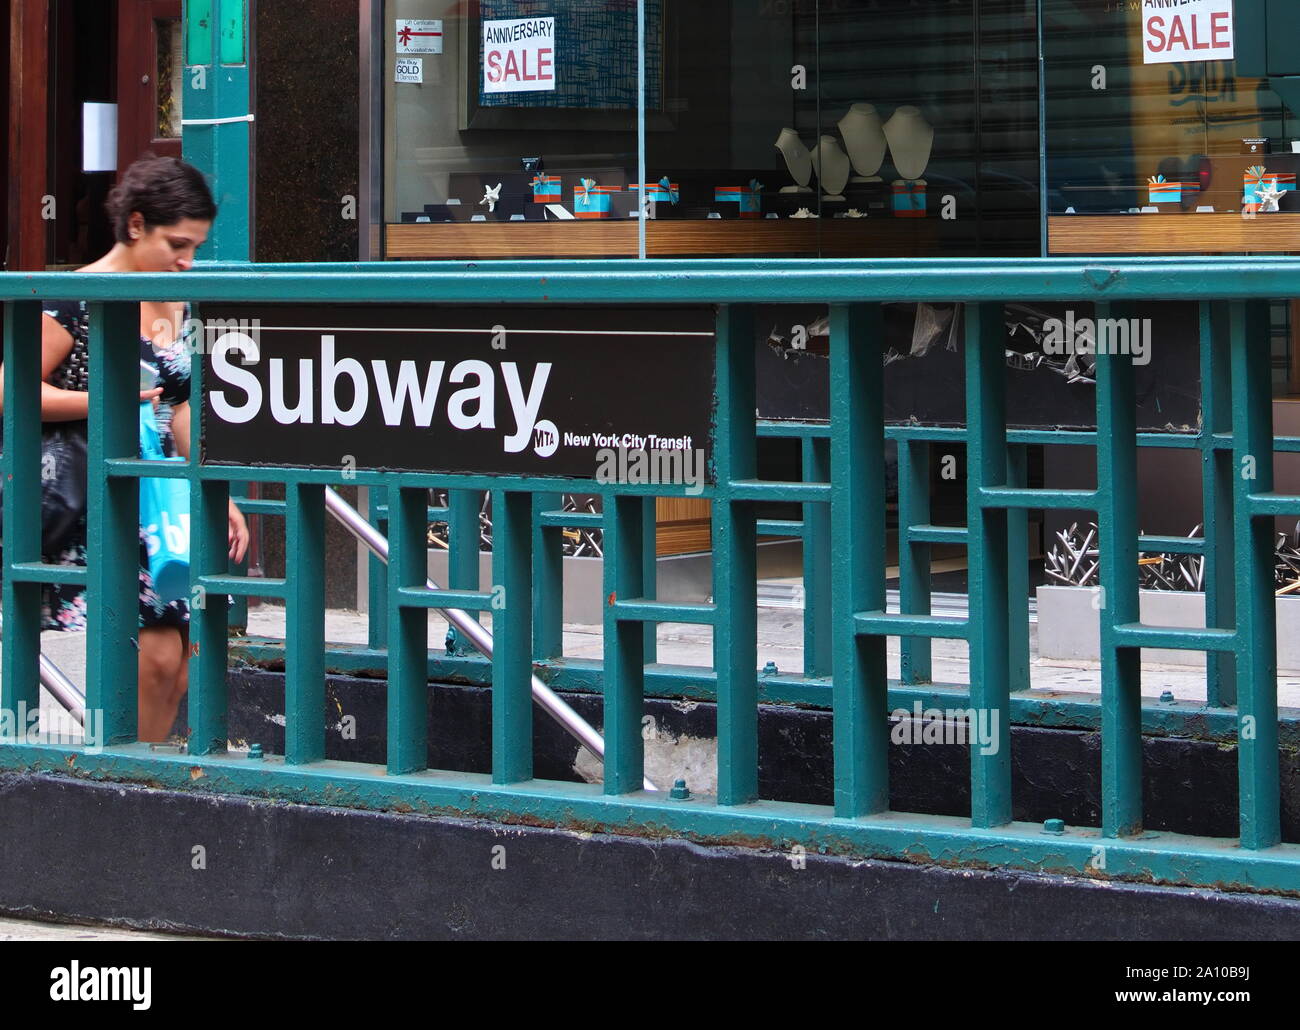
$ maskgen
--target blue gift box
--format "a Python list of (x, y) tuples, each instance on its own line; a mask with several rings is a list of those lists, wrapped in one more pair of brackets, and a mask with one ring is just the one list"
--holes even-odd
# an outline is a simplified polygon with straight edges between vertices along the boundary
[(920, 182), (910, 181), (901, 181), (893, 183), (893, 211), (895, 217), (925, 217), (927, 210), (927, 198), (926, 185)]
[(561, 176), (536, 175), (531, 182), (534, 203), (559, 203), (562, 197)]
[(581, 219), (606, 218), (610, 217), (612, 194), (619, 191), (614, 187), (603, 187), (596, 185), (594, 180), (584, 178), (579, 185), (575, 186), (573, 192), (575, 217)]

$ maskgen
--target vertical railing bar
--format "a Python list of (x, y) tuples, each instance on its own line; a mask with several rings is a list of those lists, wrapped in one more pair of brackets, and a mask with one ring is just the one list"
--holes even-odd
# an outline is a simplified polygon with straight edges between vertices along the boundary
[[(1230, 361), (1231, 357), (1229, 310), (1224, 302), (1202, 302), (1199, 306), (1199, 343), (1202, 398), (1202, 419), (1198, 435), (1202, 473), (1203, 538), (1205, 542), (1203, 573), (1207, 626), (1232, 629), (1236, 621), (1234, 567), (1232, 454), (1215, 448), (1214, 434), (1232, 430)], [(1207, 655), (1207, 705), (1215, 708), (1236, 704), (1236, 675), (1234, 655), (1224, 652)]]
[(1249, 495), (1269, 493), (1274, 489), (1273, 430), (1269, 320), (1266, 301), (1233, 302), (1230, 306), (1234, 477), (1235, 484), (1234, 525), (1237, 582), (1237, 650), (1238, 767), (1241, 847), (1256, 850), (1272, 847), (1281, 840), (1278, 735), (1276, 631), (1274, 585), (1274, 523), (1272, 517), (1253, 517)]
[(1001, 303), (966, 305), (966, 409), (968, 472), (968, 535), (970, 659), (970, 703), (978, 718), (986, 719), (996, 738), (991, 744), (971, 748), (971, 814), (973, 827), (986, 828), (1005, 824), (1012, 819), (1009, 713), (1010, 647), (1007, 516), (1005, 509), (983, 507), (982, 489), (1006, 484), (1008, 467), (1006, 436), (1005, 382), (1005, 326)]
[(715, 457), (717, 485), (712, 507), (714, 601), (718, 611), (713, 631), (718, 713), (718, 804), (740, 805), (757, 798), (757, 605), (756, 517), (754, 504), (732, 500), (733, 482), (757, 476), (755, 396), (754, 322), (752, 307), (731, 305), (719, 308), (716, 338), (716, 422)]
[(492, 664), (492, 775), (494, 784), (508, 784), (533, 778), (532, 657), (532, 558), (532, 499), (529, 493), (496, 489), (492, 491), (493, 544), (492, 551), (492, 633), (494, 641)]
[[(653, 497), (642, 498), (643, 509), (642, 518), (642, 541), (639, 549), (642, 565), (641, 588), (641, 596), (651, 599), (657, 596), (658, 555), (657, 550), (657, 500)], [(657, 658), (657, 624), (647, 621), (643, 626), (643, 644), (642, 657), (643, 663), (653, 663)]]
[(324, 519), (324, 486), (291, 481), (286, 484), (286, 574), (287, 578), (285, 716), (285, 761), (289, 764), (306, 764), (325, 758), (324, 573), (325, 565)]
[(10, 713), (39, 709), (39, 659), (41, 622), (41, 584), (17, 582), (7, 571), (12, 564), (40, 561), (42, 548), (41, 483), (42, 426), (40, 404), (42, 311), (38, 301), (6, 302), (4, 307), (4, 386), (3, 449), (3, 557), (6, 573), (3, 577), (3, 646), (0, 661), (0, 708)]
[(533, 634), (534, 659), (542, 661), (563, 656), (563, 616), (564, 594), (563, 579), (564, 557), (564, 527), (542, 526), (537, 519), (541, 512), (560, 509), (563, 495), (556, 493), (539, 493), (533, 495), (533, 559), (534, 563)]
[[(825, 503), (807, 503), (802, 506), (803, 531), (802, 536), (804, 591), (803, 596), (804, 676), (827, 676), (831, 669), (832, 644), (831, 609), (831, 561), (832, 541), (830, 525), (830, 506)], [(806, 437), (801, 441), (802, 463), (802, 477), (805, 482), (830, 482), (830, 443), (827, 437)]]
[[(368, 606), (367, 617), (367, 646), (374, 651), (388, 650), (389, 628), (388, 566), (367, 549), (362, 548), (362, 560), (368, 563), (366, 581)], [(359, 512), (370, 520), (384, 537), (388, 536), (388, 518), (376, 518), (377, 511), (386, 505), (388, 494), (383, 488), (365, 487), (358, 491)]]
[[(604, 660), (604, 793), (614, 795), (641, 790), (644, 776), (644, 745), (641, 722), (644, 709), (645, 632), (642, 624), (618, 621), (616, 609), (608, 602), (604, 607), (603, 632)], [(643, 562), (645, 505), (642, 498), (606, 494), (603, 500), (604, 551), (603, 558), (603, 595), (609, 600), (642, 596), (645, 587)], [(646, 623), (653, 633), (655, 623)]]
[[(454, 489), (448, 491), (448, 514), (449, 545), (447, 582), (451, 589), (476, 590), (480, 588), (481, 514), (485, 492), (474, 490)], [(479, 612), (471, 612), (471, 617), (480, 622)]]
[(886, 637), (857, 635), (854, 615), (859, 611), (884, 610), (886, 522), (883, 398), (883, 311), (879, 305), (833, 305), (830, 314), (831, 533), (838, 551), (832, 564), (834, 809), (838, 817), (849, 818), (885, 811), (889, 803)]
[[(911, 526), (929, 524), (931, 516), (929, 443), (902, 438), (896, 442), (898, 495), (898, 556), (900, 575), (900, 612), (927, 615), (931, 612), (932, 547), (928, 542), (911, 540), (909, 530)], [(900, 682), (908, 686), (931, 683), (932, 679), (932, 639), (927, 637), (905, 637), (900, 640)]]
[(139, 488), (137, 479), (107, 476), (106, 459), (139, 457), (139, 306), (128, 302), (94, 303), (89, 304), (89, 385), (87, 527), (87, 713), (102, 712), (104, 743), (132, 742), (138, 735), (139, 538)]
[[(1026, 508), (1007, 512), (1008, 530), (1008, 602), (1009, 692), (1027, 691), (1030, 687), (1029, 576), (1029, 512)], [(1028, 447), (1024, 445), (1011, 445), (1007, 448), (1008, 462), (1008, 485), (1014, 487), (1028, 487)]]
[[(1142, 831), (1142, 762), (1140, 649), (1120, 645), (1114, 627), (1139, 621), (1137, 472), (1135, 367), (1130, 353), (1117, 353), (1097, 330), (1097, 513), (1100, 560), (1100, 593), (1096, 595), (1100, 618), (1102, 734), (1102, 827), (1105, 837), (1129, 836)], [(1096, 304), (1096, 325), (1112, 317), (1111, 304)], [(1113, 313), (1126, 318), (1128, 309), (1116, 308)]]
[[(191, 598), (187, 716), (189, 733), (188, 752), (194, 755), (222, 754), (228, 749), (228, 686), (227, 679), (229, 612), (225, 595), (210, 598), (195, 582), (200, 576), (223, 573), (228, 567), (227, 510), (230, 496), (228, 481), (202, 481), (195, 475), (201, 459), (203, 436), (203, 416), (204, 350), (191, 355), (190, 408)], [(191, 309), (192, 318), (201, 318), (197, 304)]]
[(403, 606), (399, 588), (423, 586), (427, 578), (427, 490), (392, 486), (387, 493), (389, 554), (388, 591), (384, 600), (388, 614), (389, 638), (387, 706), (387, 771), (391, 776), (409, 773), (427, 768), (428, 744), (428, 613), (422, 608)]

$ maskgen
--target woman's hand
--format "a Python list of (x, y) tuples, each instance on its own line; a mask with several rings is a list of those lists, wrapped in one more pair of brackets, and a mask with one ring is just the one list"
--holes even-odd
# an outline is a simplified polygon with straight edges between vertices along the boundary
[(162, 393), (162, 387), (157, 387), (152, 389), (140, 391), (140, 400), (142, 403), (147, 402), (151, 402), (156, 411), (158, 407), (158, 400)]
[(234, 502), (230, 499), (228, 510), (228, 526), (229, 556), (232, 561), (237, 563), (242, 561), (246, 552), (249, 540), (249, 533), (245, 518)]

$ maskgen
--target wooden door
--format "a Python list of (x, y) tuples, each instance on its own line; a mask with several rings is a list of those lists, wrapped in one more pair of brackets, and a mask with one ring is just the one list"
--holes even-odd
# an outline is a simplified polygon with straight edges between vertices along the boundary
[(144, 152), (151, 151), (158, 156), (181, 157), (181, 118), (183, 61), (182, 50), (181, 0), (119, 0), (118, 15), (118, 169), (120, 173)]

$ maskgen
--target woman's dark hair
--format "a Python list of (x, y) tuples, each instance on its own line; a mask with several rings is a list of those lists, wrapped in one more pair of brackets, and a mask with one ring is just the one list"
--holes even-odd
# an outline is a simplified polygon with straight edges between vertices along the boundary
[(156, 156), (149, 152), (136, 160), (126, 171), (117, 185), (110, 191), (106, 206), (117, 242), (129, 243), (129, 222), (131, 214), (138, 211), (143, 217), (146, 228), (174, 225), (184, 218), (211, 221), (216, 217), (217, 207), (201, 172), (196, 168), (176, 158)]

